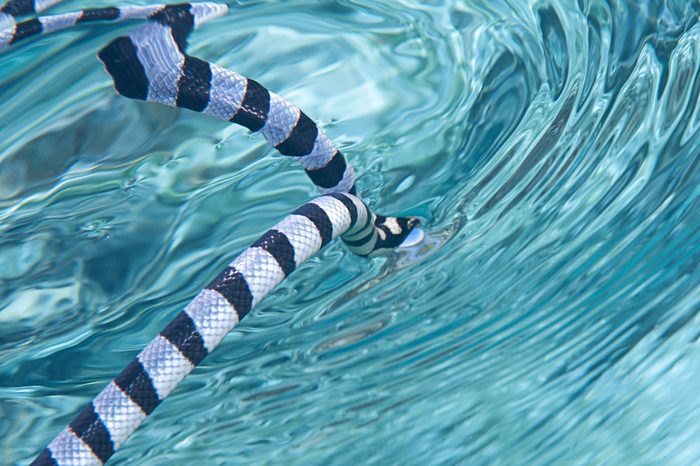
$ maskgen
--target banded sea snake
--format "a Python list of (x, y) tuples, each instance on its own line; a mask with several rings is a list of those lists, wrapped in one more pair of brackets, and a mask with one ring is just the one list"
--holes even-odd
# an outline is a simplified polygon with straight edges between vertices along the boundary
[(297, 267), (339, 235), (351, 251), (363, 257), (397, 247), (417, 228), (418, 220), (410, 217), (387, 217), (375, 215), (356, 194), (353, 169), (318, 126), (294, 105), (253, 80), (185, 53), (188, 36), (192, 29), (209, 20), (227, 14), (228, 6), (214, 3), (112, 7), (98, 8), (19, 21), (18, 16), (38, 13), (61, 0), (12, 0), (0, 8), (0, 50), (27, 38), (71, 27), (83, 22), (146, 19), (146, 24), (109, 43), (98, 54), (120, 95), (202, 112), (261, 132), (267, 141), (281, 153), (296, 158), (323, 195), (299, 208), (263, 235), (241, 254), (186, 306), (164, 330), (103, 390), (88, 405), (34, 460), (33, 465), (99, 465), (107, 461), (140, 424), (219, 343), (250, 310)]

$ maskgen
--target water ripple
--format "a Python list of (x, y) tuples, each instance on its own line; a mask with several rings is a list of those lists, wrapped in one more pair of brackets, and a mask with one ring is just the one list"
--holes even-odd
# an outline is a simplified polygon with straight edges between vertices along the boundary
[[(695, 2), (670, 1), (398, 1), (230, 1), (234, 13), (194, 33), (191, 52), (250, 76), (294, 101), (323, 126), (354, 164), (363, 196), (386, 213), (422, 216), (431, 241), (424, 256), (399, 255), (370, 261), (352, 256), (338, 243), (302, 267), (246, 319), (116, 454), (112, 463), (299, 464), (697, 464), (700, 405), (693, 389), (700, 370), (700, 248), (700, 99), (700, 6)], [(264, 230), (316, 193), (297, 164), (273, 154), (260, 137), (204, 116), (115, 97), (94, 52), (130, 25), (85, 28), (39, 39), (4, 55), (0, 65), (0, 361), (0, 449), (11, 464), (24, 464), (161, 329), (216, 272)], [(65, 9), (88, 4), (72, 0)]]

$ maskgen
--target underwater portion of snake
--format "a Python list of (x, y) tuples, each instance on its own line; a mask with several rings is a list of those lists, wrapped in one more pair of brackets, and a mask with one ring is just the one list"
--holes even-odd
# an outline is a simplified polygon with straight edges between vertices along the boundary
[(117, 92), (124, 96), (188, 109), (214, 116), (262, 133), (266, 140), (282, 154), (297, 158), (312, 181), (324, 195), (302, 206), (260, 237), (200, 292), (142, 352), (43, 450), (32, 465), (88, 465), (105, 463), (147, 417), (174, 389), (269, 292), (299, 266), (335, 238), (340, 237), (351, 251), (364, 257), (400, 246), (419, 223), (413, 217), (387, 217), (374, 214), (356, 194), (353, 168), (316, 124), (293, 104), (253, 80), (185, 53), (188, 36), (193, 29), (206, 21), (228, 13), (228, 6), (214, 3), (112, 7), (99, 8), (22, 20), (21, 16), (35, 14), (59, 2), (13, 0), (0, 8), (0, 50), (32, 37), (68, 28), (85, 22), (147, 19), (147, 23), (110, 42), (98, 55), (112, 79)]

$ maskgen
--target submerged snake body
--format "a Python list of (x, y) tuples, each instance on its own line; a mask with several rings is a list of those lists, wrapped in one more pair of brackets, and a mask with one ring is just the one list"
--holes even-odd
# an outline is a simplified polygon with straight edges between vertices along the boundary
[(10, 0), (1, 7), (0, 8), (0, 24), (10, 23), (14, 24), (18, 16), (29, 15), (39, 13), (62, 1), (63, 0)]
[[(55, 15), (38, 17), (23, 21), (18, 21), (17, 17), (38, 13), (62, 1), (63, 0), (13, 0), (4, 5), (0, 10), (0, 50), (21, 41), (41, 34), (45, 34), (68, 28), (80, 23), (99, 21), (121, 21), (131, 19), (147, 18), (151, 14), (163, 9), (165, 5), (109, 7), (90, 9)], [(225, 13), (227, 9), (226, 5), (208, 4)]]
[(276, 286), (300, 265), (339, 235), (352, 252), (364, 256), (399, 246), (419, 222), (411, 217), (387, 217), (375, 215), (355, 193), (354, 170), (319, 127), (297, 107), (253, 80), (185, 53), (189, 33), (201, 23), (228, 12), (228, 6), (211, 3), (100, 8), (37, 18), (17, 23), (15, 16), (28, 13), (59, 1), (38, 2), (29, 9), (25, 1), (14, 1), (3, 6), (7, 27), (0, 30), (0, 49), (28, 37), (67, 28), (85, 21), (148, 18), (147, 24), (113, 41), (98, 53), (117, 90), (123, 96), (202, 112), (261, 132), (267, 141), (282, 154), (296, 158), (302, 165), (311, 180), (325, 195), (300, 207), (244, 251), (201, 292), (48, 446), (32, 465), (96, 465), (104, 463), (154, 409), (220, 342), (242, 318)]
[(319, 198), (304, 205), (267, 232), (241, 254), (202, 291), (176, 317), (48, 446), (32, 464), (37, 465), (58, 465), (103, 464), (158, 405), (220, 342), (250, 310), (297, 267), (338, 236), (352, 241), (377, 234), (371, 220), (371, 212), (359, 198), (350, 194), (334, 193)]

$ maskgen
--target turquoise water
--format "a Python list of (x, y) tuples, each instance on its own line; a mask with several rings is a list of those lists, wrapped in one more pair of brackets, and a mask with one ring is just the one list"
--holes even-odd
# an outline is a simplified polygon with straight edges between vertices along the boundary
[[(254, 311), (154, 413), (109, 464), (583, 464), (699, 464), (700, 302), (700, 5), (694, 1), (385, 1), (231, 1), (232, 14), (202, 27), (190, 38), (190, 53), (246, 74), (293, 101), (318, 122), (355, 165), (360, 193), (382, 213), (418, 215), (439, 244), (419, 259), (399, 256), (368, 260), (352, 256), (338, 242), (300, 269)], [(98, 49), (131, 25), (83, 27), (30, 42), (0, 57), (0, 464), (26, 464), (226, 264), (262, 232), (317, 193), (299, 166), (271, 150), (260, 136), (201, 115), (118, 97), (95, 55)], [(68, 1), (55, 12), (110, 3)]]

